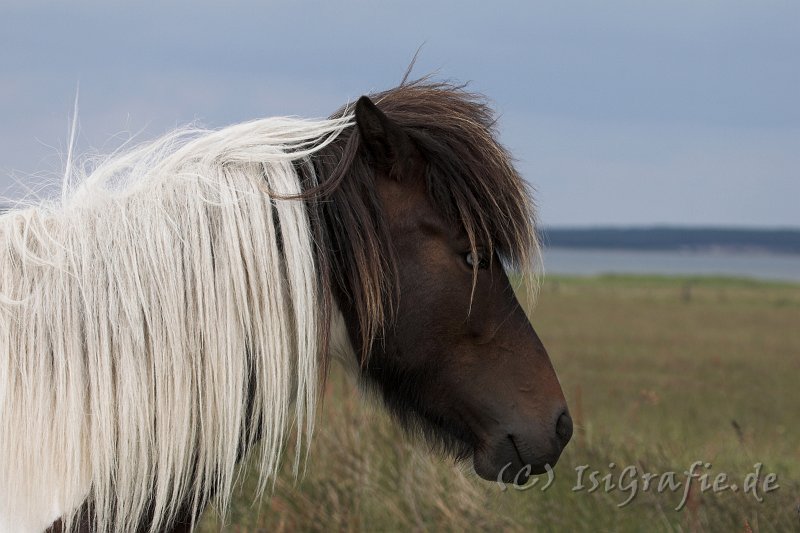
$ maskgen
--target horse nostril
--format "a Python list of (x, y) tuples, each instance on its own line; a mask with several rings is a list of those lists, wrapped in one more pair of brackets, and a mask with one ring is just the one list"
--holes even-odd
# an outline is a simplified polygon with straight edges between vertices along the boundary
[(557, 420), (556, 425), (556, 433), (563, 448), (569, 441), (573, 433), (573, 422), (567, 411), (564, 411)]

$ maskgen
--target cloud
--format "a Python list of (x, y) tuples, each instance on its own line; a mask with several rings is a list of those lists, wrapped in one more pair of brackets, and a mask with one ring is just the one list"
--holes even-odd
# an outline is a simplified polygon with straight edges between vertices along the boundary
[[(6, 2), (0, 10), (0, 166), (33, 173), (49, 152), (37, 139), (51, 146), (64, 141), (76, 83), (81, 81), (82, 146), (103, 146), (105, 137), (126, 128), (153, 134), (197, 118), (213, 126), (273, 114), (324, 115), (361, 94), (395, 85), (417, 47), (425, 41), (417, 73), (439, 70), (443, 77), (472, 81), (472, 87), (487, 94), (502, 113), (503, 138), (523, 161), (525, 170), (540, 186), (543, 213), (547, 221), (715, 222), (779, 223), (800, 226), (800, 215), (784, 199), (800, 195), (792, 169), (797, 167), (797, 133), (800, 128), (800, 70), (795, 67), (800, 45), (794, 22), (800, 18), (800, 3), (770, 1), (755, 3), (725, 1), (650, 3), (614, 0), (600, 4), (584, 1), (551, 3), (425, 2), (207, 2), (113, 4), (86, 1), (66, 4)], [(578, 202), (581, 189), (600, 197), (603, 202)], [(750, 205), (756, 200), (775, 209)]]

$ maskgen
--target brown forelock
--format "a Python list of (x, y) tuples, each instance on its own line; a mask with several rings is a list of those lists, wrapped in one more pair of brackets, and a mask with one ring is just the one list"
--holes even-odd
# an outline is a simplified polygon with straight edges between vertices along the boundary
[[(380, 110), (408, 133), (426, 160), (427, 190), (434, 205), (453, 225), (461, 225), (468, 236), (474, 253), (479, 246), (485, 247), (492, 256), (496, 253), (507, 266), (526, 272), (532, 267), (538, 247), (535, 228), (534, 207), (525, 182), (514, 168), (509, 153), (497, 142), (494, 115), (482, 96), (469, 92), (462, 86), (422, 79), (370, 96)], [(343, 304), (358, 316), (361, 363), (365, 364), (372, 345), (394, 318), (394, 310), (398, 297), (398, 264), (390, 246), (391, 238), (374, 183), (375, 176), (361, 143), (358, 127), (350, 127), (332, 143), (314, 156), (313, 162), (319, 183), (305, 191), (316, 233), (325, 318), (329, 318), (333, 289)], [(332, 116), (339, 117), (352, 111), (346, 106)], [(403, 176), (393, 168), (392, 175), (402, 181)]]

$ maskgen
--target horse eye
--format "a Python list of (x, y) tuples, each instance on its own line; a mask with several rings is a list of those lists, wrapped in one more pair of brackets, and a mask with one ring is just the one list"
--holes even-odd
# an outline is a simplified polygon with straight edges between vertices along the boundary
[[(477, 257), (478, 263), (478, 269), (486, 269), (489, 267), (489, 263), (487, 259), (479, 252)], [(466, 263), (471, 267), (475, 267), (475, 258), (472, 252), (467, 252), (464, 257)]]

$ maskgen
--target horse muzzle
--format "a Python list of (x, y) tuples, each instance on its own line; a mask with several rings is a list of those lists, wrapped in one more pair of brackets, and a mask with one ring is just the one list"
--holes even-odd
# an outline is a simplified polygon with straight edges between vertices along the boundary
[(476, 473), (483, 479), (520, 485), (525, 484), (530, 476), (545, 473), (548, 467), (554, 467), (573, 432), (573, 422), (567, 410), (563, 409), (549, 422), (538, 427), (523, 427), (511, 426), (503, 430), (499, 428), (480, 446), (475, 451), (473, 457), (473, 465)]

